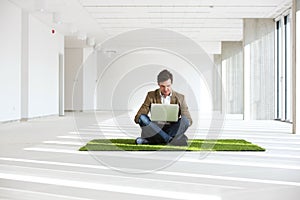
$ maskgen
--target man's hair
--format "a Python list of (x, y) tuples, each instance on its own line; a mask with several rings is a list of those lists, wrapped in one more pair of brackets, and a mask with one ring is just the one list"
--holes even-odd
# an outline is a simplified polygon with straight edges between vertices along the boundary
[(166, 81), (169, 79), (171, 80), (171, 83), (173, 83), (173, 76), (171, 72), (165, 69), (166, 70), (163, 70), (159, 73), (157, 77), (157, 81), (158, 83)]

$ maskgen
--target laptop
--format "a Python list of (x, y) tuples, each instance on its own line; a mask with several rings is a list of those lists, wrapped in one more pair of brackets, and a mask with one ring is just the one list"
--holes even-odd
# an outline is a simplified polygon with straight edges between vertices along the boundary
[(169, 122), (174, 122), (178, 121), (179, 105), (177, 104), (151, 104), (150, 113), (151, 111), (151, 121)]

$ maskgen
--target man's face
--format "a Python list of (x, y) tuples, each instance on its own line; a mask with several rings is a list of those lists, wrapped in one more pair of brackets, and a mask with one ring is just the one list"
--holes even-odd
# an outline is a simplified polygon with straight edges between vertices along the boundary
[(172, 79), (169, 79), (163, 82), (158, 83), (158, 84), (160, 88), (161, 93), (166, 97), (167, 96), (169, 96), (172, 90), (171, 85), (172, 85), (171, 80)]

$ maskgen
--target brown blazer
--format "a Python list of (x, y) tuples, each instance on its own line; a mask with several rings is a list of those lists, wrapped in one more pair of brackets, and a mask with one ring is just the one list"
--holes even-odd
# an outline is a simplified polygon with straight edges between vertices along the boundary
[[(137, 124), (140, 116), (140, 115), (145, 114), (147, 115), (149, 113), (150, 109), (152, 103), (161, 104), (161, 100), (160, 91), (161, 90), (157, 89), (154, 91), (149, 91), (144, 102), (137, 113), (134, 120)], [(191, 126), (192, 122), (192, 119), (188, 109), (188, 107), (185, 100), (184, 95), (181, 94), (174, 91), (172, 91), (171, 102), (169, 103), (174, 104), (178, 104), (179, 106), (179, 117), (182, 116), (183, 116), (187, 117), (190, 123)]]

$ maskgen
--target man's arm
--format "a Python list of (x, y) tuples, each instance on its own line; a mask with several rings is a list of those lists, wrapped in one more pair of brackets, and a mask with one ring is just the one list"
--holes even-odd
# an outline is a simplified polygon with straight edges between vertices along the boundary
[(193, 121), (192, 120), (190, 113), (188, 109), (187, 103), (186, 103), (184, 95), (182, 95), (180, 99), (180, 108), (181, 116), (183, 116), (187, 117), (190, 123), (189, 125), (191, 126)]
[(134, 120), (136, 122), (134, 123), (139, 123), (139, 119), (140, 115), (144, 114), (147, 115), (149, 113), (151, 104), (151, 99), (149, 93), (150, 93), (149, 91), (146, 97), (144, 102), (137, 113)]

